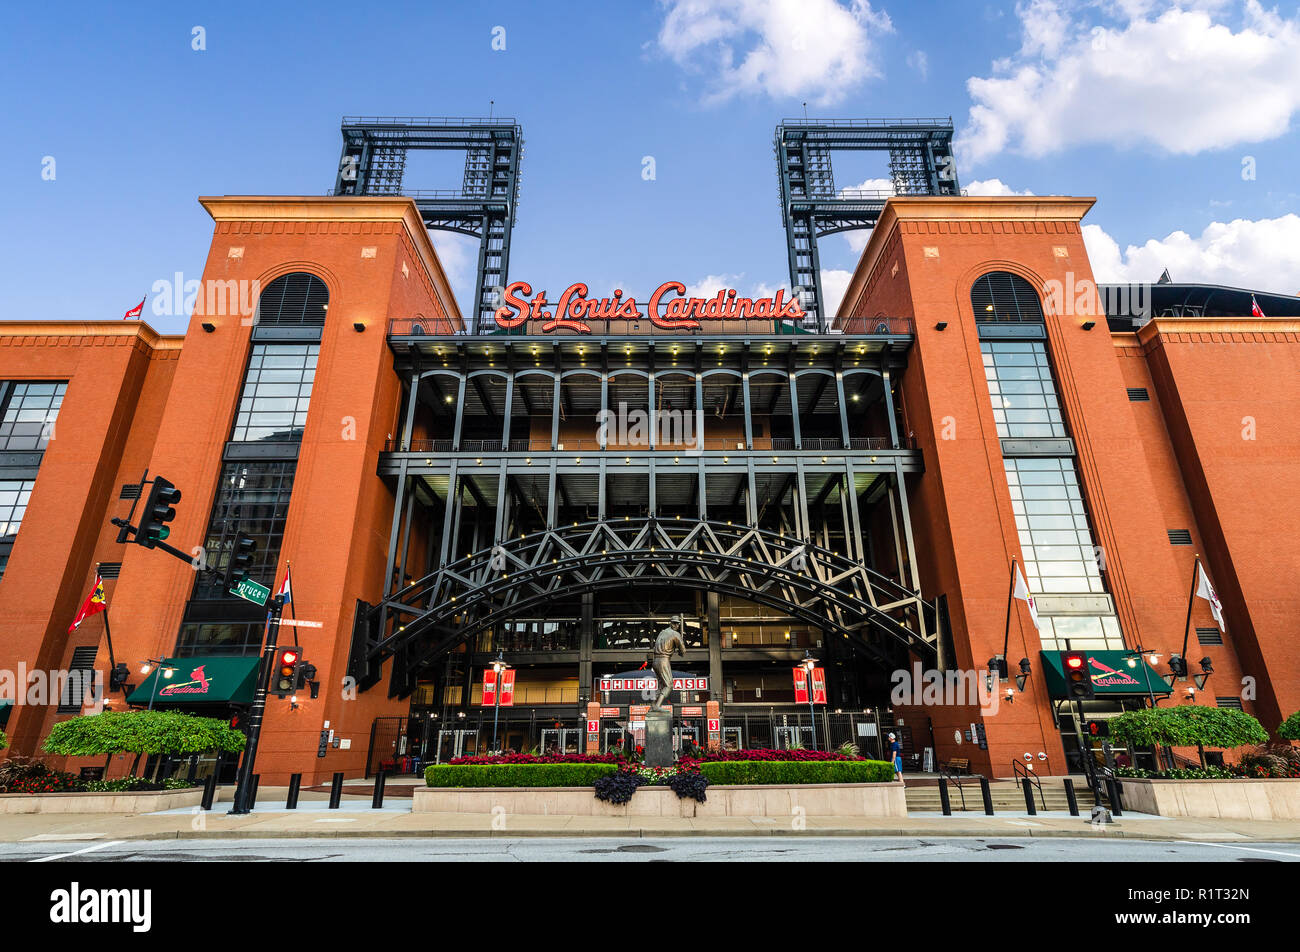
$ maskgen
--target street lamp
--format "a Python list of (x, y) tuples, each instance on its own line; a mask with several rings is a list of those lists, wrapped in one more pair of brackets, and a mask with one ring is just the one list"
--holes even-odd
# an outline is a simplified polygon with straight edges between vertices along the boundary
[(1148, 652), (1139, 645), (1134, 649), (1125, 653), (1124, 657), (1130, 668), (1135, 668), (1140, 660), (1145, 657), (1147, 663), (1143, 663), (1144, 675), (1144, 680), (1149, 692), (1149, 698), (1152, 708), (1157, 706), (1150, 678), (1150, 672), (1151, 666), (1158, 662), (1160, 655), (1154, 652)]
[(493, 750), (497, 751), (497, 739), (502, 682), (502, 674), (508, 667), (503, 658), (503, 653), (499, 650), (497, 659), (492, 662), (492, 668), (495, 673), (494, 707)]
[[(162, 660), (158, 659), (148, 659), (141, 669), (141, 674), (146, 676), (150, 673), (151, 665), (155, 665), (159, 666), (159, 672), (162, 677), (170, 679), (176, 671), (173, 667), (166, 666)], [(152, 710), (157, 688), (158, 679), (156, 676), (151, 689), (148, 710)]]
[(1015, 677), (1017, 691), (1023, 693), (1026, 682), (1030, 676), (1031, 672), (1031, 664), (1028, 658), (1022, 658), (1018, 664), (1020, 671)]
[(808, 696), (810, 708), (810, 721), (812, 733), (813, 750), (818, 750), (815, 725), (815, 713), (813, 684), (812, 677), (816, 662), (807, 649), (804, 658), (799, 665), (805, 669), (805, 680), (808, 687)]
[(1203, 689), (1207, 680), (1213, 672), (1212, 661), (1208, 656), (1202, 658), (1199, 663), (1203, 673), (1193, 675), (1193, 680), (1198, 690)]

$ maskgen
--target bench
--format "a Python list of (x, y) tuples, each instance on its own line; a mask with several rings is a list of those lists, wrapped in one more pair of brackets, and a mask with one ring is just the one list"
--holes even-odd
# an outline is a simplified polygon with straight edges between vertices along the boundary
[(947, 771), (955, 775), (970, 775), (970, 760), (961, 758), (952, 758), (943, 766)]

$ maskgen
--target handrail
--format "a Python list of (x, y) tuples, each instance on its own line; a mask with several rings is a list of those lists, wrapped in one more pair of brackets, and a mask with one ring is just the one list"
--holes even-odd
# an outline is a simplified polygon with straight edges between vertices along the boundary
[(937, 766), (940, 777), (952, 783), (958, 790), (962, 805), (963, 812), (966, 811), (966, 806), (963, 786), (957, 774), (952, 773), (944, 764), (938, 764)]
[(1032, 785), (1037, 788), (1040, 801), (1044, 810), (1048, 809), (1040, 780), (1033, 771), (1025, 766), (1017, 759), (1012, 759), (1013, 773), (1017, 778), (1023, 777), (1029, 779)]

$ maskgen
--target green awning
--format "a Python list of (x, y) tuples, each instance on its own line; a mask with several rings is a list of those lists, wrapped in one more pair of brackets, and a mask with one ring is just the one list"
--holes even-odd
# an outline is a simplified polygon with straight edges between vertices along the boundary
[[(156, 667), (127, 698), (129, 704), (149, 705), (151, 699), (154, 707), (166, 705), (247, 704), (253, 700), (259, 663), (259, 657), (191, 657), (164, 659), (164, 666)], [(164, 676), (169, 667), (171, 671), (171, 677)]]
[[(1162, 677), (1141, 658), (1127, 658), (1124, 651), (1114, 650), (1087, 651), (1088, 662), (1096, 696), (1122, 696), (1169, 695), (1171, 690)], [(1061, 651), (1041, 651), (1041, 657), (1050, 697), (1055, 698), (1068, 698)]]

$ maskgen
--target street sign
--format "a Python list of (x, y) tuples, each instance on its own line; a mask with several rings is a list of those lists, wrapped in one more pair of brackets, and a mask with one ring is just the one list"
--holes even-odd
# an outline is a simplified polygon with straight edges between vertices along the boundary
[(245, 578), (239, 581), (230, 589), (230, 593), (260, 606), (264, 606), (270, 594), (270, 588), (250, 579)]
[(300, 620), (291, 619), (282, 619), (280, 623), (283, 626), (311, 628), (323, 628), (323, 623), (319, 621)]

